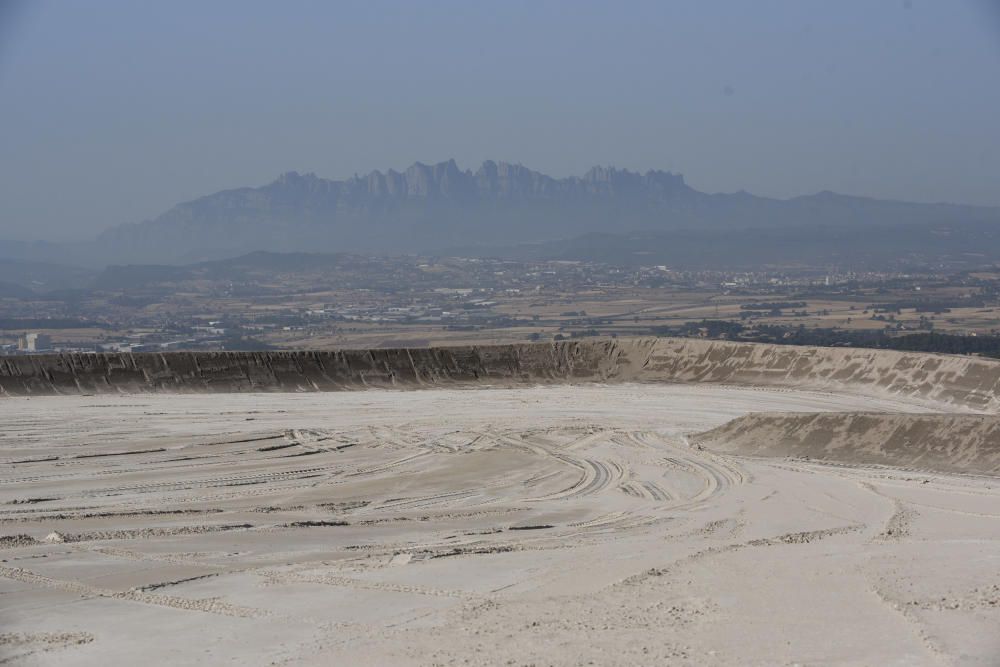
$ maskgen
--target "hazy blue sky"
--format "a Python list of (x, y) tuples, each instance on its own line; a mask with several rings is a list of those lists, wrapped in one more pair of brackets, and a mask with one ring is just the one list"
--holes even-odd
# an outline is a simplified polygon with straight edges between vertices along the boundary
[(683, 172), (692, 186), (708, 191), (740, 190), (784, 198), (825, 189), (890, 198), (1000, 205), (1000, 9), (996, 0), (910, 0), (615, 2), (476, 2), (316, 2), (73, 0), (16, 4), (0, 2), (0, 238), (84, 237), (113, 224), (154, 217), (175, 203), (228, 187), (263, 184), (291, 168), (332, 178), (454, 157), (462, 167), (475, 168), (484, 159), (516, 161), (556, 176), (579, 175), (596, 163), (636, 169), (661, 168)]

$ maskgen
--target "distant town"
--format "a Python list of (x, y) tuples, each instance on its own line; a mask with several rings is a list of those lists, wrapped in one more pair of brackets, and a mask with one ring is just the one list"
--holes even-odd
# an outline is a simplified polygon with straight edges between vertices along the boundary
[(593, 336), (697, 336), (774, 342), (890, 346), (906, 335), (935, 333), (953, 338), (981, 337), (978, 348), (1000, 328), (1000, 269), (954, 272), (855, 272), (834, 267), (763, 269), (756, 271), (682, 271), (663, 265), (628, 267), (577, 261), (518, 261), (482, 258), (255, 253), (235, 259), (188, 266), (113, 266), (68, 285), (41, 276), (27, 289), (0, 297), (0, 354), (143, 352), (186, 350), (321, 349), (557, 340)]

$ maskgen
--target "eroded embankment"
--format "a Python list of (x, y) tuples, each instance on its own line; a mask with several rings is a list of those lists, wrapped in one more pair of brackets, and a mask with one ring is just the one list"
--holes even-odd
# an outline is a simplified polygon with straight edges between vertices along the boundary
[(657, 339), (643, 365), (642, 379), (682, 382), (704, 382), (850, 392), (915, 399), (990, 412), (1000, 410), (1000, 361), (967, 356), (915, 353), (868, 349), (811, 347), (662, 338)]
[(753, 413), (733, 420), (721, 426), (690, 438), (691, 443), (716, 451), (754, 456), (802, 458), (863, 465), (886, 465), (946, 472), (1000, 475), (1000, 417), (990, 415), (847, 413)]
[(659, 339), (596, 339), (552, 343), (407, 349), (273, 352), (188, 352), (120, 354), (58, 354), (0, 358), (0, 393), (11, 395), (168, 391), (175, 392), (329, 391), (375, 387), (414, 387), (479, 383), (496, 384), (597, 381), (704, 382), (848, 391), (913, 398), (988, 411), (1000, 410), (1000, 362), (981, 358), (862, 349), (806, 347), (663, 338)]
[(426, 386), (483, 383), (608, 381), (633, 377), (632, 359), (644, 356), (632, 354), (636, 345), (605, 340), (586, 343), (503, 345), (412, 349), (264, 352), (191, 352), (116, 354), (56, 354), (0, 358), (0, 392), (11, 396), (82, 393), (302, 391), (332, 391), (378, 387), (416, 388)]

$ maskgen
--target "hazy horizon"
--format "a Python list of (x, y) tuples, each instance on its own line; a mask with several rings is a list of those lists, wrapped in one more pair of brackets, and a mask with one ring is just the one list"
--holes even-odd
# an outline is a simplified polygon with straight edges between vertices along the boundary
[(878, 5), (863, 2), (663, 3), (637, 2), (611, 7), (588, 3), (438, 4), (425, 8), (403, 3), (175, 3), (143, 6), (123, 2), (5, 3), (0, 14), (0, 202), (0, 239), (85, 239), (111, 226), (153, 218), (176, 204), (228, 188), (264, 185), (285, 171), (313, 172), (330, 180), (454, 158), (463, 169), (475, 169), (486, 159), (519, 163), (555, 177), (578, 176), (594, 165), (681, 172), (692, 187), (707, 192), (746, 192), (783, 199), (825, 190), (886, 199), (998, 206), (1000, 87), (1000, 14), (990, 2), (949, 3), (902, 0)]

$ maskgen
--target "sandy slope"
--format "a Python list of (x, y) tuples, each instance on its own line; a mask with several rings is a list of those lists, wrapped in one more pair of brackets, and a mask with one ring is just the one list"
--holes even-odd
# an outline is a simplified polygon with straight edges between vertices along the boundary
[(1000, 646), (1000, 483), (997, 479), (729, 456), (691, 448), (684, 435), (704, 431), (751, 411), (920, 411), (926, 407), (897, 399), (700, 385), (614, 384), (512, 389), (201, 396), (157, 395), (7, 399), (0, 407), (0, 656), (21, 664), (218, 664), (579, 664), (997, 664)]
[(824, 413), (765, 413), (747, 414), (710, 431), (692, 436), (690, 442), (714, 451), (756, 456), (774, 456), (817, 459), (832, 462), (893, 466), (915, 470), (977, 474), (1000, 476), (1000, 416), (984, 414), (972, 414)]

